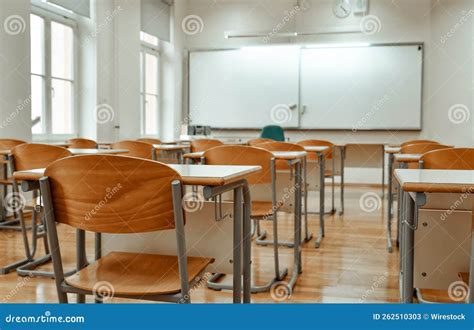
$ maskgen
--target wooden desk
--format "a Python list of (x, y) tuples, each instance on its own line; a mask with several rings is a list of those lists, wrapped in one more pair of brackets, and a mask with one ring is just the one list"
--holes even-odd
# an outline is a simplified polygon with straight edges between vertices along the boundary
[[(402, 303), (413, 303), (414, 281), (414, 232), (417, 228), (418, 224), (418, 209), (426, 203), (426, 193), (450, 193), (461, 194), (474, 192), (474, 171), (454, 170), (436, 170), (414, 169), (395, 169), (395, 177), (398, 182), (403, 193), (404, 206), (403, 210), (404, 218), (402, 222), (401, 249), (400, 253), (401, 257), (401, 266), (400, 273), (401, 279), (400, 286)], [(470, 288), (469, 301), (471, 304), (474, 300), (474, 236), (471, 237), (471, 247), (469, 284)]]
[(72, 148), (68, 148), (68, 149), (72, 154), (76, 156), (79, 155), (107, 155), (120, 154), (124, 154), (128, 152), (128, 150), (124, 149), (84, 149)]
[[(173, 154), (177, 156), (176, 157), (179, 163), (183, 163), (183, 154), (186, 149), (189, 149), (190, 146), (185, 144), (154, 144), (153, 147), (155, 151)], [(156, 160), (160, 158), (156, 156)]]
[[(251, 204), (250, 195), (246, 179), (249, 174), (261, 171), (261, 167), (257, 166), (217, 166), (195, 165), (168, 165), (177, 171), (182, 177), (183, 184), (188, 185), (200, 185), (204, 186), (204, 198), (209, 199), (232, 190), (237, 198), (234, 202), (233, 225), (234, 230), (233, 239), (233, 272), (234, 276), (233, 285), (233, 299), (234, 303), (242, 303), (241, 295), (243, 291), (243, 303), (250, 303), (251, 297), (251, 224), (250, 214)], [(22, 190), (29, 191), (38, 188), (39, 180), (44, 174), (44, 169), (36, 169), (27, 171), (18, 171), (14, 173), (14, 178), (22, 181)], [(96, 240), (100, 247), (101, 237), (97, 235)], [(80, 255), (77, 259), (86, 260), (85, 255)], [(79, 239), (83, 240), (86, 238), (82, 237)]]
[(366, 143), (350, 143), (346, 144), (336, 144), (335, 147), (340, 150), (341, 164), (340, 174), (341, 176), (341, 209), (340, 214), (344, 214), (344, 173), (345, 167), (368, 168), (382, 168), (382, 198), (384, 198), (385, 188), (384, 189), (385, 179), (385, 163), (384, 144)]

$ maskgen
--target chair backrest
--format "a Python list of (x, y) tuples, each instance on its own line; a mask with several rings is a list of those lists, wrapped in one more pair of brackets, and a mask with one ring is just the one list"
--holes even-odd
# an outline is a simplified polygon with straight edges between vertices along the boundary
[(72, 156), (72, 154), (65, 148), (57, 146), (42, 144), (22, 144), (13, 148), (12, 152), (14, 163), (14, 169), (18, 171), (34, 169), (45, 168), (55, 161), (63, 158)]
[(0, 150), (10, 150), (14, 148), (14, 147), (18, 145), (28, 143), (26, 142), (21, 140), (11, 139), (0, 139)]
[(88, 139), (82, 138), (73, 138), (68, 140), (69, 146), (70, 148), (85, 149), (94, 149), (98, 147), (98, 145), (96, 141)]
[(281, 142), (285, 141), (285, 137), (283, 128), (279, 126), (275, 125), (270, 125), (263, 127), (260, 137), (262, 138), (266, 138), (271, 139), (277, 141), (281, 141)]
[(108, 233), (140, 233), (171, 229), (175, 228), (173, 209), (172, 183), (176, 180), (181, 181), (180, 175), (174, 170), (164, 164), (148, 160), (112, 155), (88, 155), (68, 158), (55, 162), (46, 168), (45, 176), (49, 178), (52, 203), (56, 222), (67, 224), (73, 227), (88, 231)]
[(236, 146), (229, 145), (212, 148), (206, 151), (203, 156), (205, 159), (205, 165), (230, 165), (253, 166), (261, 166), (263, 171), (251, 175), (247, 178), (248, 184), (260, 184), (271, 183), (272, 181), (271, 161), (273, 157), (272, 153), (266, 150), (259, 148), (247, 146)]
[(123, 155), (134, 157), (152, 160), (155, 158), (153, 146), (149, 144), (144, 142), (134, 141), (130, 141), (122, 141), (114, 143), (111, 146), (112, 149), (121, 149), (128, 150), (128, 153)]
[[(298, 145), (305, 146), (315, 146), (317, 147), (326, 146), (330, 148), (327, 154), (326, 155), (326, 159), (332, 159), (333, 157), (333, 153), (334, 145), (332, 142), (324, 140), (305, 140), (297, 142)], [(312, 152), (308, 154), (307, 160), (317, 160), (318, 158), (316, 154), (317, 153)]]
[(431, 151), (426, 153), (421, 157), (421, 161), (424, 169), (441, 169), (464, 170), (474, 170), (474, 148), (451, 148), (449, 149), (444, 149)]
[(256, 146), (263, 143), (268, 142), (273, 142), (276, 140), (265, 138), (258, 138), (250, 140), (248, 142), (249, 147), (250, 146)]
[(206, 151), (212, 148), (222, 146), (223, 142), (219, 140), (213, 139), (200, 139), (192, 141), (191, 142), (191, 152), (199, 152)]
[(411, 141), (407, 141), (401, 144), (401, 148), (402, 147), (406, 145), (418, 144), (422, 144), (429, 143), (436, 144), (439, 142), (428, 140), (409, 140)]
[(162, 144), (162, 141), (160, 139), (146, 138), (140, 138), (142, 139), (138, 139), (137, 141), (147, 143), (152, 145), (157, 144)]
[[(255, 146), (269, 151), (279, 151), (283, 152), (288, 151), (304, 152), (305, 151), (304, 147), (299, 145), (290, 143), (282, 142), (267, 142)], [(289, 169), (289, 167), (286, 160), (277, 160), (276, 163), (276, 169), (280, 170), (284, 170)]]
[(423, 154), (430, 151), (435, 150), (441, 149), (452, 148), (451, 146), (448, 146), (435, 143), (422, 143), (418, 144), (414, 144), (402, 146), (400, 150), (400, 153), (405, 154)]

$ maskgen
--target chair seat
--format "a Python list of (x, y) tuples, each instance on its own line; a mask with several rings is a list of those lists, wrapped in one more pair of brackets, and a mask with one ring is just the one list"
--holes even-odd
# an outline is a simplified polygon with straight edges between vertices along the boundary
[[(119, 252), (111, 252), (97, 261), (71, 276), (66, 278), (65, 281), (70, 286), (84, 290), (90, 291), (94, 291), (97, 283), (102, 281), (109, 282), (112, 286), (115, 295), (125, 295), (136, 296), (173, 294), (181, 291), (178, 262), (178, 257), (152, 254), (143, 254)], [(198, 275), (202, 273), (207, 266), (215, 260), (211, 258), (188, 257), (188, 281), (191, 283)]]
[(257, 217), (261, 217), (272, 216), (274, 212), (273, 211), (273, 207), (272, 202), (262, 201), (252, 201), (252, 204), (251, 217), (255, 218)]

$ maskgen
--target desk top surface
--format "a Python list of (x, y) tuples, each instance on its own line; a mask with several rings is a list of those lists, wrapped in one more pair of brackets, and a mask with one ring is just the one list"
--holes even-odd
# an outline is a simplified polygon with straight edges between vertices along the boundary
[(183, 150), (189, 148), (189, 145), (179, 144), (154, 144), (153, 147), (157, 150), (170, 151), (174, 151)]
[(409, 163), (413, 162), (417, 162), (421, 159), (422, 155), (423, 154), (396, 154), (395, 153), (394, 158), (397, 162)]
[[(184, 185), (202, 185), (217, 186), (222, 185), (243, 179), (253, 173), (259, 172), (262, 168), (259, 166), (232, 166), (210, 165), (178, 165), (172, 164), (167, 166), (169, 166), (178, 172), (182, 177)], [(22, 171), (17, 171), (13, 174), (15, 179), (21, 181), (35, 181), (40, 179), (44, 174), (45, 168)]]
[(395, 176), (404, 191), (411, 192), (429, 192), (434, 193), (436, 192), (455, 193), (474, 192), (474, 170), (442, 170), (420, 169), (395, 169)]
[[(275, 158), (282, 160), (292, 160), (296, 159), (303, 158), (308, 155), (306, 154), (308, 153), (301, 151), (292, 151), (286, 152), (272, 151), (272, 155), (273, 154)], [(192, 159), (199, 159), (203, 156), (205, 152), (201, 151), (201, 152), (186, 153), (183, 157), (185, 158)]]
[(397, 146), (385, 146), (385, 152), (389, 154), (396, 154), (400, 152), (401, 151), (401, 147)]

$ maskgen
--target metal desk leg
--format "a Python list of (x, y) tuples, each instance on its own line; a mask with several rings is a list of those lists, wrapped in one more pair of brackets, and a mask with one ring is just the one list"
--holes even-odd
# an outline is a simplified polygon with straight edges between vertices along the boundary
[(345, 158), (345, 146), (341, 146), (340, 148), (341, 160), (341, 191), (340, 193), (341, 209), (339, 213), (339, 215), (342, 215), (344, 212), (344, 170), (345, 164), (344, 166)]
[(239, 186), (234, 189), (234, 218), (233, 239), (234, 243), (233, 256), (233, 303), (241, 303), (241, 295), (242, 273), (242, 268), (241, 270), (242, 262), (242, 255), (241, 251), (242, 237), (242, 188), (243, 187)]
[(403, 192), (404, 204), (404, 208), (402, 224), (403, 226), (403, 235), (402, 240), (403, 250), (401, 255), (402, 265), (402, 292), (401, 303), (413, 303), (414, 283), (413, 275), (414, 259), (414, 240), (415, 218), (415, 202), (411, 197), (409, 193)]
[[(87, 266), (87, 262), (85, 246), (85, 231), (83, 230), (78, 230), (80, 229), (76, 230), (76, 268), (78, 271), (82, 269), (86, 266)], [(77, 294), (77, 303), (85, 303), (85, 295), (83, 294)]]
[(243, 209), (244, 207), (243, 216), (243, 303), (251, 303), (251, 245), (252, 237), (251, 226), (251, 200), (250, 191), (246, 182), (242, 187), (243, 195)]
[(385, 153), (384, 146), (382, 146), (382, 201), (385, 197)]
[[(325, 161), (324, 156), (322, 153), (319, 155), (320, 173), (320, 215), (319, 213), (320, 221), (320, 229), (315, 245), (316, 248), (319, 248), (323, 238), (325, 234), (324, 221), (325, 199), (325, 180), (324, 176), (325, 170)], [(341, 187), (342, 189), (342, 184)]]
[(388, 153), (388, 164), (387, 168), (388, 172), (388, 219), (392, 219), (393, 217), (393, 196), (392, 192), (393, 188), (393, 164), (394, 156), (391, 152), (389, 155)]
[[(393, 160), (394, 156), (390, 153), (388, 156), (388, 205), (387, 210), (388, 208), (387, 217), (387, 249), (390, 254), (393, 250), (392, 243), (392, 220), (393, 214), (392, 216), (393, 204), (392, 183), (393, 183), (392, 176), (392, 172)], [(397, 235), (397, 243), (398, 241), (398, 233)]]
[(303, 161), (303, 165), (304, 195), (304, 207), (305, 227), (305, 236), (304, 241), (307, 242), (311, 240), (312, 238), (312, 234), (309, 230), (308, 217), (308, 194), (307, 173), (307, 157), (304, 157)]
[(302, 203), (302, 189), (301, 168), (301, 164), (300, 162), (296, 164), (295, 174), (297, 181), (297, 188), (295, 192), (295, 211), (294, 234), (294, 265), (291, 278), (288, 285), (291, 289), (295, 286), (298, 276), (302, 272), (300, 244), (297, 244), (297, 242), (301, 242), (301, 235)]
[[(403, 198), (403, 193), (400, 185), (398, 183), (397, 187), (398, 191), (397, 198), (397, 204), (398, 202), (397, 209), (397, 248), (400, 244), (401, 238), (401, 232), (400, 232), (402, 228), (401, 221), (401, 217), (403, 210), (404, 199)], [(403, 163), (399, 163), (399, 168), (406, 168), (408, 164)]]

